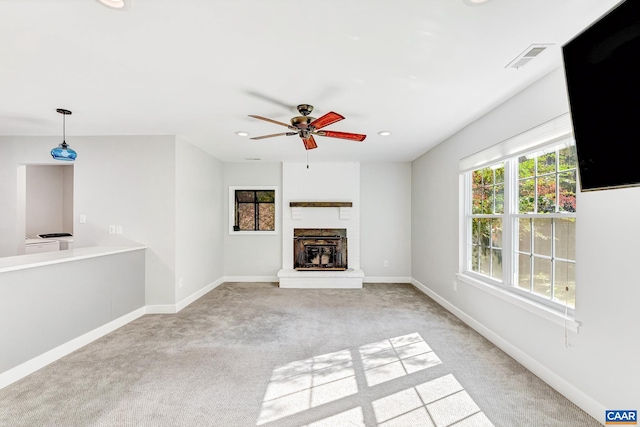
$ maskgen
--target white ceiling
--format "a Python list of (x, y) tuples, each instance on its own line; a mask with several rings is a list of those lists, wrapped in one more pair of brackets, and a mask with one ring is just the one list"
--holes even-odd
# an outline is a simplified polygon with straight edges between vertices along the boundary
[[(0, 0), (0, 135), (61, 135), (62, 117), (55, 108), (67, 108), (74, 113), (66, 118), (67, 142), (73, 147), (74, 135), (178, 135), (225, 161), (245, 161), (248, 157), (270, 161), (306, 161), (306, 151), (297, 135), (255, 140), (233, 134), (244, 130), (255, 136), (287, 131), (285, 127), (248, 117), (249, 113), (284, 122), (297, 115), (295, 105), (305, 103), (314, 105), (314, 118), (333, 110), (347, 118), (324, 129), (368, 134), (364, 143), (316, 136), (318, 148), (309, 152), (309, 158), (318, 161), (410, 161), (562, 64), (561, 46), (613, 6), (619, 0), (490, 0), (480, 7), (461, 0), (133, 0), (125, 11), (110, 9), (93, 0)], [(504, 67), (533, 44), (553, 44), (539, 56), (519, 70)], [(378, 136), (380, 130), (393, 131), (393, 136)]]

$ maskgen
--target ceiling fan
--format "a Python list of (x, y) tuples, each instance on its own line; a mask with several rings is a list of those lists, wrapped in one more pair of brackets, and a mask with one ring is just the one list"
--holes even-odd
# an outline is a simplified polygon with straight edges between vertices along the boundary
[(274, 134), (266, 135), (251, 138), (249, 139), (256, 140), (280, 136), (291, 136), (298, 135), (302, 140), (306, 150), (318, 148), (313, 135), (345, 139), (355, 141), (363, 141), (367, 135), (344, 132), (325, 130), (319, 130), (325, 127), (344, 119), (346, 117), (334, 112), (330, 112), (316, 119), (308, 115), (313, 111), (313, 106), (308, 104), (301, 104), (296, 107), (301, 115), (294, 117), (290, 120), (291, 124), (286, 123), (255, 115), (248, 116), (287, 127), (291, 131)]

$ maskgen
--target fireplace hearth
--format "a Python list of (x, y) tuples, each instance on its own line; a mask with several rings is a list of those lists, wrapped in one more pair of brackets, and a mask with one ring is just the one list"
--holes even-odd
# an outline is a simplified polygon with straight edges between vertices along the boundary
[(345, 270), (348, 268), (347, 257), (347, 229), (314, 229), (300, 228), (294, 230), (294, 270)]

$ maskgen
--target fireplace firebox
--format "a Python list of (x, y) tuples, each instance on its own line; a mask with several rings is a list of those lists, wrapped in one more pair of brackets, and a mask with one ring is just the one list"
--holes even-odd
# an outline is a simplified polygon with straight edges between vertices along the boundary
[(297, 270), (345, 270), (348, 268), (347, 259), (347, 229), (294, 229), (294, 268)]

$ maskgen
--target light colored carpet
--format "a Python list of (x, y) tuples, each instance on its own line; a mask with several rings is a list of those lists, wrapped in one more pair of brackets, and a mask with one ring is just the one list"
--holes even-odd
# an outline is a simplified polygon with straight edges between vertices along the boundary
[(172, 315), (146, 315), (0, 391), (0, 426), (16, 427), (61, 426), (232, 426), (316, 426), (509, 426), (596, 426), (600, 424), (410, 284), (366, 284), (362, 290), (281, 289), (272, 283), (224, 283), (180, 312)]

